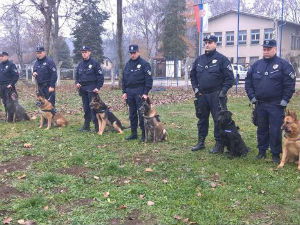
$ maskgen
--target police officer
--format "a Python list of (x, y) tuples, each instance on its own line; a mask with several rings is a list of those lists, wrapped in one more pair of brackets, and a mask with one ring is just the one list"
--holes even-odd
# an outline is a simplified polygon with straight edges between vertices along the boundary
[(209, 153), (223, 153), (223, 148), (220, 143), (219, 133), (217, 127), (217, 120), (218, 112), (222, 109), (227, 109), (226, 102), (227, 98), (226, 97), (227, 92), (232, 86), (234, 82), (234, 78), (230, 61), (223, 55), (216, 51), (217, 41), (217, 37), (213, 35), (209, 35), (204, 38), (205, 46), (205, 53), (197, 58), (194, 63), (190, 74), (191, 82), (195, 95), (195, 102), (196, 115), (198, 119), (197, 128), (198, 126), (198, 143), (190, 150), (197, 151), (205, 148), (205, 139), (208, 133), (209, 123), (209, 115), (211, 112), (214, 122), (214, 136), (216, 143)]
[(0, 96), (2, 99), (3, 104), (5, 108), (5, 111), (7, 111), (6, 104), (7, 103), (8, 91), (11, 89), (15, 90), (15, 86), (19, 78), (18, 72), (15, 64), (8, 60), (8, 56), (9, 56), (7, 52), (1, 52), (0, 55), (0, 62), (1, 60), (0, 67)]
[(91, 48), (87, 46), (83, 46), (81, 50), (82, 57), (82, 61), (78, 64), (76, 72), (75, 83), (81, 97), (84, 111), (84, 120), (85, 118), (84, 125), (78, 130), (83, 132), (90, 131), (90, 125), (91, 119), (95, 126), (95, 131), (98, 132), (98, 122), (94, 111), (90, 107), (90, 103), (94, 92), (97, 95), (104, 82), (104, 77), (99, 63), (91, 57)]
[(140, 57), (139, 46), (134, 44), (129, 46), (130, 60), (126, 64), (123, 72), (122, 89), (123, 93), (122, 98), (128, 103), (129, 107), (129, 116), (131, 127), (131, 135), (125, 139), (130, 140), (137, 139), (137, 134), (138, 118), (139, 116), (139, 125), (142, 131), (142, 141), (145, 141), (145, 134), (143, 117), (138, 110), (142, 103), (142, 99), (148, 99), (148, 93), (151, 89), (153, 84), (153, 79), (151, 73), (151, 68), (149, 63)]
[(52, 104), (55, 108), (55, 86), (57, 79), (57, 73), (56, 66), (54, 62), (47, 54), (43, 46), (38, 46), (36, 49), (36, 53), (37, 59), (34, 65), (33, 70), (33, 75), (36, 79), (36, 80), (38, 87), (38, 91), (39, 93), (44, 95), (46, 99), (48, 99)]
[(281, 126), (283, 122), (284, 114), (284, 110), (293, 94), (295, 91), (295, 72), (291, 64), (276, 55), (277, 49), (275, 40), (265, 40), (263, 43), (263, 58), (255, 62), (248, 71), (245, 81), (245, 88), (248, 96), (251, 102), (256, 105), (257, 119), (257, 128), (258, 154), (256, 158), (259, 159), (266, 158), (266, 150), (270, 147), (272, 154), (272, 161), (276, 163), (280, 163), (280, 154), (282, 150), (282, 145)]

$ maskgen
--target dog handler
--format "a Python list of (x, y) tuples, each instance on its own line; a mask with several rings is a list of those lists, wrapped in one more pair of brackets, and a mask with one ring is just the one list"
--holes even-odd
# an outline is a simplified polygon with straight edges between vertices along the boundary
[(217, 41), (217, 37), (213, 35), (209, 35), (204, 38), (205, 46), (205, 53), (197, 58), (194, 63), (190, 74), (191, 82), (196, 98), (195, 103), (196, 115), (198, 119), (197, 128), (198, 126), (198, 143), (190, 150), (197, 151), (205, 148), (204, 142), (208, 133), (209, 123), (209, 115), (211, 112), (214, 122), (214, 135), (216, 142), (215, 146), (211, 149), (210, 153), (223, 153), (223, 148), (220, 142), (220, 137), (217, 126), (217, 120), (218, 112), (222, 109), (220, 108), (227, 109), (226, 102), (226, 96), (227, 92), (232, 86), (234, 82), (234, 77), (230, 61), (223, 55), (216, 51)]
[(139, 125), (142, 131), (142, 141), (145, 141), (145, 137), (144, 122), (143, 117), (138, 110), (142, 103), (142, 99), (148, 99), (148, 93), (151, 89), (153, 84), (153, 80), (151, 72), (151, 68), (149, 63), (140, 57), (139, 46), (134, 44), (129, 46), (130, 60), (126, 64), (123, 72), (122, 89), (123, 92), (122, 99), (127, 101), (129, 108), (129, 116), (131, 128), (131, 135), (126, 138), (126, 140), (133, 140), (138, 138), (137, 132), (138, 120), (139, 116)]
[(90, 131), (90, 123), (92, 119), (95, 127), (95, 132), (99, 131), (98, 122), (95, 113), (90, 107), (90, 103), (92, 99), (92, 95), (98, 93), (104, 82), (104, 77), (99, 63), (91, 57), (91, 48), (87, 46), (83, 46), (81, 50), (82, 57), (82, 61), (78, 64), (76, 72), (75, 80), (75, 84), (81, 97), (84, 111), (84, 125), (78, 130), (82, 132)]
[(0, 67), (0, 96), (2, 99), (3, 105), (4, 103), (5, 110), (7, 113), (6, 102), (7, 104), (8, 91), (11, 89), (15, 90), (15, 86), (19, 78), (18, 72), (15, 64), (8, 60), (8, 53), (6, 52), (1, 52), (0, 55), (0, 62), (1, 60)]
[(250, 98), (251, 103), (256, 105), (257, 125), (257, 137), (258, 145), (257, 145), (259, 152), (256, 158), (259, 159), (266, 158), (266, 152), (270, 145), (272, 155), (272, 161), (276, 163), (280, 163), (280, 154), (282, 151), (282, 144), (281, 125), (283, 124), (284, 110), (293, 94), (295, 91), (295, 79), (296, 77), (295, 72), (291, 64), (285, 60), (277, 56), (276, 55), (277, 49), (276, 44), (276, 40), (265, 40), (263, 43), (263, 58), (255, 62), (248, 71), (245, 81), (245, 87), (249, 100)]
[(36, 49), (36, 53), (37, 59), (34, 65), (33, 70), (33, 75), (36, 79), (38, 87), (38, 92), (43, 95), (51, 102), (54, 108), (55, 108), (55, 86), (57, 79), (57, 73), (56, 66), (54, 62), (47, 54), (43, 46), (38, 46)]

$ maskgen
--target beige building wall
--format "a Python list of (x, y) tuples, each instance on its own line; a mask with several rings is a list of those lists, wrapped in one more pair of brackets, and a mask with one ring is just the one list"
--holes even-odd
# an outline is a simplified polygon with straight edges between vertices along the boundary
[[(274, 34), (273, 38), (276, 38), (278, 30), (276, 22), (265, 18), (254, 16), (240, 14), (240, 30), (247, 30), (247, 37), (246, 44), (239, 44), (239, 57), (246, 57), (246, 63), (250, 63), (250, 57), (257, 57), (262, 58), (262, 46), (264, 38), (264, 29), (272, 28), (274, 30), (273, 34)], [(233, 62), (236, 63), (237, 49), (237, 20), (238, 18), (237, 13), (232, 12), (221, 16), (210, 19), (208, 26), (209, 30), (204, 33), (208, 33), (212, 34), (216, 32), (222, 32), (222, 46), (218, 46), (217, 50), (229, 58), (233, 58)], [(288, 24), (284, 25), (283, 33), (282, 46), (282, 55), (284, 58), (286, 54), (300, 55), (300, 50), (295, 51), (291, 51), (291, 33), (295, 33), (297, 28), (299, 29), (300, 27), (292, 24)], [(258, 29), (260, 30), (260, 35), (259, 44), (251, 44), (251, 30)], [(226, 31), (234, 31), (234, 45), (230, 46), (226, 45)], [(279, 42), (278, 45), (279, 48)]]

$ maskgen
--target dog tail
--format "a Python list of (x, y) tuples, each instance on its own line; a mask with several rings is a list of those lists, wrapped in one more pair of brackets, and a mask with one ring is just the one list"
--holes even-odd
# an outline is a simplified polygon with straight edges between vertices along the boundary
[(25, 113), (24, 118), (25, 120), (29, 121), (30, 119), (30, 117), (26, 114), (28, 113)]
[(163, 140), (167, 141), (168, 137), (168, 133), (167, 133), (166, 129), (163, 129)]

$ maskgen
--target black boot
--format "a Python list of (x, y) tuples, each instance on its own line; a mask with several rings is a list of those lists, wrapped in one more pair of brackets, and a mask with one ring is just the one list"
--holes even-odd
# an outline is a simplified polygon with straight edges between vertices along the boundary
[(224, 150), (224, 145), (223, 147), (219, 141), (217, 141), (215, 145), (210, 151), (210, 153), (215, 154), (222, 154)]
[(258, 156), (257, 154), (256, 159), (260, 160), (261, 159), (265, 159), (266, 157), (266, 152), (260, 151), (259, 150)]
[(83, 126), (77, 131), (81, 132), (86, 132), (90, 131), (90, 122), (85, 121)]
[(204, 141), (205, 143), (205, 138), (203, 137), (199, 137), (198, 142), (196, 145), (191, 148), (191, 151), (197, 151), (205, 148), (205, 144)]
[(125, 140), (134, 140), (138, 138), (137, 133), (136, 131), (133, 131), (130, 136), (126, 137)]
[(279, 164), (280, 162), (280, 158), (279, 154), (272, 154), (272, 162), (275, 163)]

